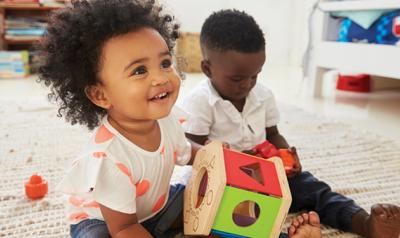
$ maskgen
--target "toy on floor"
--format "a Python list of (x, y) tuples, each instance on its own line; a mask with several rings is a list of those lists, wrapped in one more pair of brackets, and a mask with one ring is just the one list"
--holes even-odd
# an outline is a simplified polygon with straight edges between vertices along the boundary
[(186, 235), (207, 235), (211, 233), (226, 237), (278, 237), (288, 212), (292, 200), (284, 170), (282, 160), (276, 156), (267, 160), (235, 151), (223, 148), (221, 142), (212, 142), (198, 151), (193, 166), (192, 175), (188, 182), (185, 192), (184, 201), (184, 231)]
[(25, 183), (25, 193), (28, 198), (33, 199), (39, 199), (43, 197), (47, 194), (48, 190), (48, 184), (46, 180), (42, 179), (42, 177), (41, 176), (37, 174), (34, 174), (30, 177), (29, 181)]
[(393, 34), (398, 37), (400, 38), (400, 16), (398, 16), (394, 19), (393, 24)]
[(294, 159), (292, 155), (288, 149), (279, 149), (279, 150), (272, 144), (268, 141), (267, 140), (262, 143), (256, 146), (250, 150), (243, 151), (244, 153), (252, 155), (263, 158), (268, 159), (275, 156), (280, 157), (282, 160), (286, 174), (292, 169), (295, 163)]
[(337, 83), (336, 87), (338, 90), (349, 91), (355, 92), (366, 93), (370, 92), (371, 88), (371, 79), (370, 75), (366, 74), (362, 74), (348, 75), (339, 74), (337, 79)]

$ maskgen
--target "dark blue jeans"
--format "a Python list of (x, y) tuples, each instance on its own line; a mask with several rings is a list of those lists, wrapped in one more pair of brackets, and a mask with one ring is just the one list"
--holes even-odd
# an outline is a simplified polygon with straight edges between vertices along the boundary
[(292, 203), (290, 208), (290, 212), (298, 212), (302, 210), (315, 210), (319, 215), (322, 223), (343, 231), (352, 231), (352, 215), (361, 210), (362, 208), (357, 205), (353, 200), (331, 190), (330, 186), (314, 177), (310, 172), (303, 172), (295, 177), (288, 178), (288, 181), (292, 196)]
[[(184, 185), (179, 184), (175, 186), (171, 186), (167, 203), (163, 209), (155, 216), (148, 220), (147, 220), (140, 224), (154, 236), (152, 237), (163, 238), (167, 238), (172, 237), (182, 231), (182, 229), (172, 229), (171, 226), (177, 219), (177, 218), (183, 214), (183, 195), (185, 187)], [(82, 220), (81, 222), (70, 227), (70, 234), (72, 238), (106, 238), (111, 237), (105, 222), (101, 220), (93, 219)]]

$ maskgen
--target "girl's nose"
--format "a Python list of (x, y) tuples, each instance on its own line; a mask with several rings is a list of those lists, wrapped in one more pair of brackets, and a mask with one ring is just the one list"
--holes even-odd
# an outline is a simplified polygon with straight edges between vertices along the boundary
[(158, 86), (166, 84), (170, 81), (169, 80), (167, 77), (157, 76), (159, 77), (154, 78), (152, 82), (152, 86)]

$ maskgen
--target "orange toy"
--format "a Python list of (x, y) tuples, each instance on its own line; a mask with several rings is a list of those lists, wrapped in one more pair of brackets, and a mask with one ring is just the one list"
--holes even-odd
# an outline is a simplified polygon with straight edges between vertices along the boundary
[(35, 174), (30, 177), (29, 181), (25, 183), (25, 192), (28, 198), (33, 199), (38, 199), (44, 197), (48, 191), (48, 184), (46, 180), (42, 179), (41, 175)]
[(242, 152), (248, 154), (267, 159), (276, 156), (280, 157), (283, 163), (286, 174), (288, 174), (291, 169), (293, 169), (295, 162), (293, 155), (288, 149), (279, 149), (279, 150), (272, 144), (267, 140), (262, 143), (257, 145), (253, 148), (250, 150), (248, 150)]
[(292, 169), (295, 163), (292, 153), (287, 149), (279, 149), (279, 156), (281, 159), (283, 163), (285, 171), (287, 172), (288, 170)]

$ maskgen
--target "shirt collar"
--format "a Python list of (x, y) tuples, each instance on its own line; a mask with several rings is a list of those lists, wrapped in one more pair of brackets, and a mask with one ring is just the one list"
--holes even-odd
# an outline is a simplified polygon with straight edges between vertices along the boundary
[(214, 106), (217, 101), (222, 101), (224, 100), (219, 94), (213, 86), (210, 80), (208, 78), (207, 82), (208, 86), (207, 88), (209, 89), (209, 104), (212, 106)]

